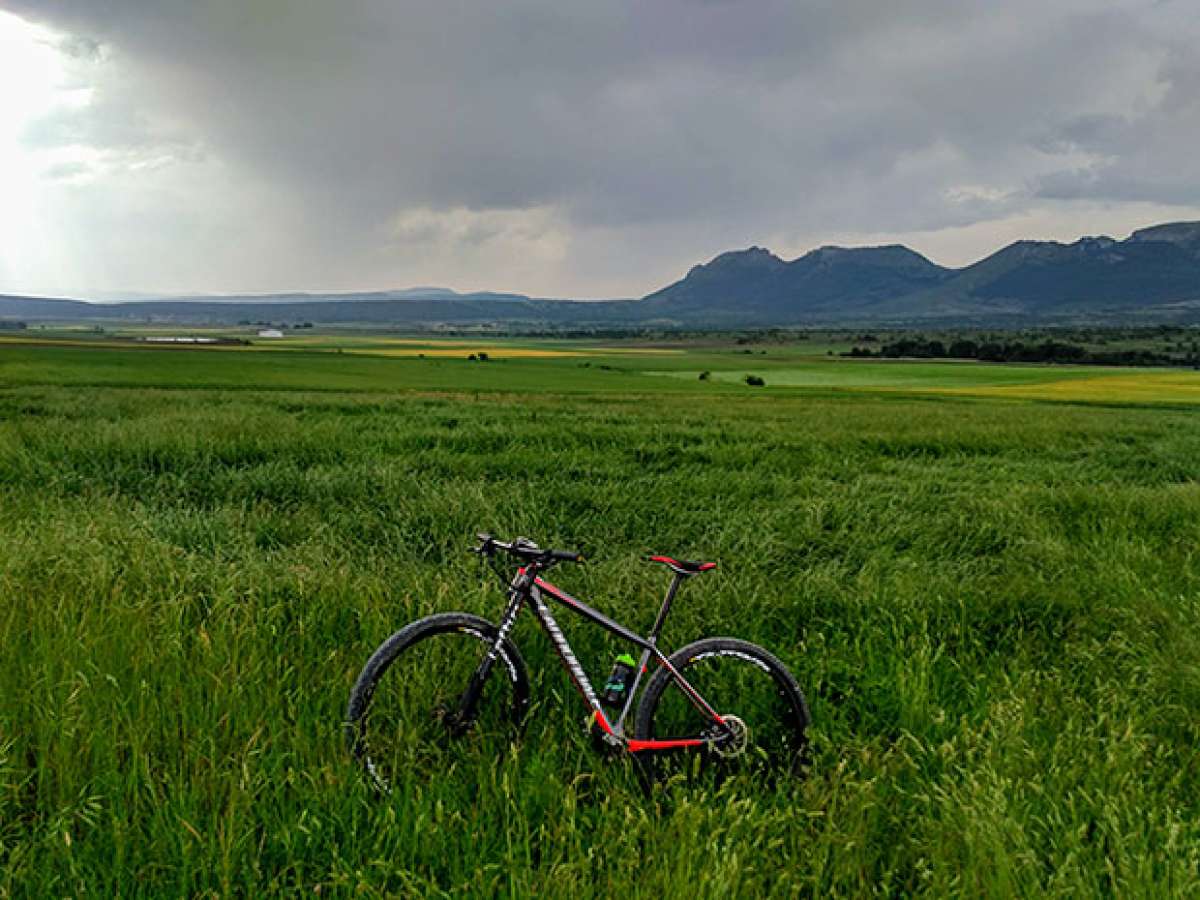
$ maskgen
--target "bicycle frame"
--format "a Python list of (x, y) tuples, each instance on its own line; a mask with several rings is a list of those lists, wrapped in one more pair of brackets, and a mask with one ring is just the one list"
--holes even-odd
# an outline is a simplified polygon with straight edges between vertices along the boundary
[[(624, 726), (651, 657), (667, 670), (670, 676), (693, 705), (711, 720), (723, 738), (733, 736), (724, 720), (672, 665), (667, 657), (657, 646), (657, 640), (679, 585), (685, 576), (677, 573), (671, 583), (650, 634), (643, 637), (543, 579), (536, 564), (530, 564), (519, 569), (509, 586), (509, 603), (499, 624), (497, 638), (472, 678), (462, 698), (461, 721), (468, 721), (473, 717), (475, 703), (505, 640), (526, 600), (531, 602), (538, 620), (550, 639), (577, 689), (591, 710), (592, 720), (610, 744), (624, 747), (628, 752), (665, 751), (702, 747), (721, 739), (703, 737), (660, 740), (644, 740), (627, 737)], [(550, 610), (547, 598), (556, 601), (577, 614), (642, 650), (631, 689), (615, 722), (610, 722), (586, 674)]]

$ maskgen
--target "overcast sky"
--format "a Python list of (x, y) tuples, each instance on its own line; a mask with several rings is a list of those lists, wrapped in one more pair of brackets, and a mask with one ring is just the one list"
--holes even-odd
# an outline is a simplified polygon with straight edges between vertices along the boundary
[(579, 297), (644, 295), (721, 251), (758, 243), (789, 259), (822, 244), (906, 243), (942, 264), (961, 266), (1020, 236), (1069, 240), (1098, 232), (1120, 237), (1148, 223), (1200, 218), (1200, 21), (1194, 0), (889, 0), (822, 3), (743, 0), (436, 0), (424, 3), (372, 0), (0, 0), (0, 292), (103, 297), (123, 293), (381, 289), (425, 284)]

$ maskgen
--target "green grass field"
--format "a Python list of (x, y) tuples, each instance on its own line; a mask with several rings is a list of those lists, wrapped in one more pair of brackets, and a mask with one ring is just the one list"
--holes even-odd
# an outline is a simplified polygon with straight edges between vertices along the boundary
[[(0, 897), (305, 895), (701, 896), (1184, 896), (1200, 894), (1200, 436), (1195, 372), (831, 361), (785, 347), (754, 356), (711, 345), (666, 355), (579, 344), (580, 356), (467, 359), (394, 357), (298, 346), (273, 352), (6, 344), (0, 354)], [(583, 730), (583, 708), (531, 618), (514, 635), (534, 673), (535, 714), (522, 741), (497, 762), (462, 754), (439, 772), (413, 772), (397, 796), (375, 797), (346, 757), (340, 727), (349, 686), (375, 645), (414, 616), (459, 608), (494, 618), (504, 601), (465, 550), (480, 528), (583, 550), (592, 563), (556, 572), (558, 583), (629, 624), (648, 629), (665, 577), (639, 558), (650, 550), (719, 560), (719, 571), (684, 587), (663, 638), (670, 645), (732, 632), (774, 650), (794, 671), (813, 706), (813, 767), (807, 778), (771, 788), (735, 782), (642, 794), (629, 764), (595, 754)], [(564, 613), (560, 619), (588, 672), (601, 679), (620, 647)], [(766, 388), (741, 385), (743, 373), (763, 375)]]

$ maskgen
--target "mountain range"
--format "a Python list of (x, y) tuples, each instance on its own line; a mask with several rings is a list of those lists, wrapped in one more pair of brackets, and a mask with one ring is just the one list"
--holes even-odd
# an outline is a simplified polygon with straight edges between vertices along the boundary
[(997, 326), (1033, 323), (1113, 323), (1200, 322), (1200, 222), (1179, 222), (1145, 228), (1120, 241), (1107, 237), (1085, 237), (1073, 243), (1020, 240), (969, 266), (957, 269), (940, 266), (903, 245), (850, 248), (824, 246), (788, 262), (760, 247), (727, 252), (691, 269), (682, 279), (638, 300), (588, 301), (541, 299), (515, 294), (482, 292), (461, 294), (441, 287), (345, 294), (289, 294), (167, 298), (100, 304), (74, 300), (0, 296), (0, 320), (150, 322), (188, 324), (227, 324), (262, 322), (362, 323), (419, 327), (484, 325), (557, 328), (634, 326), (720, 328), (854, 324), (968, 324)]
[(903, 323), (940, 320), (997, 322), (1136, 319), (1161, 321), (1200, 320), (1200, 222), (1164, 224), (1136, 231), (1123, 242), (1107, 237), (1085, 237), (1069, 245), (1050, 241), (1018, 241), (971, 265), (956, 270), (940, 266), (901, 245), (857, 248), (822, 247), (788, 263), (759, 247), (722, 254), (706, 264), (694, 267), (685, 278), (646, 297), (643, 302), (664, 318), (722, 315), (728, 321), (771, 323), (870, 321)]

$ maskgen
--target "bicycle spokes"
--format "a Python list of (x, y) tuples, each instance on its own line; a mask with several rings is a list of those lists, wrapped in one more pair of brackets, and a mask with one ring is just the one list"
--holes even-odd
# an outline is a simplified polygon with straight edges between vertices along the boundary
[[(800, 750), (794, 712), (772, 673), (734, 653), (713, 655), (692, 660), (682, 673), (691, 687), (717, 709), (724, 724), (714, 724), (698, 709), (683, 687), (673, 682), (661, 693), (653, 718), (653, 740), (671, 740), (699, 736), (705, 740), (704, 755), (720, 763), (723, 773), (752, 772), (791, 767)], [(665, 773), (696, 769), (695, 760), (660, 764)]]
[[(375, 688), (364, 723), (366, 748), (378, 779), (391, 785), (400, 771), (422, 771), (442, 764), (441, 757), (452, 745), (456, 751), (486, 750), (509, 738), (511, 715), (505, 678), (490, 678), (477, 685), (473, 679), (488, 648), (470, 635), (440, 634), (436, 640), (424, 640), (395, 659)], [(475, 697), (468, 711), (463, 708), (464, 699), (473, 688)]]

